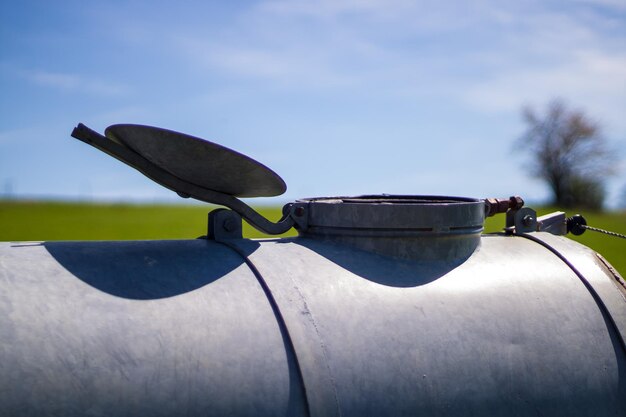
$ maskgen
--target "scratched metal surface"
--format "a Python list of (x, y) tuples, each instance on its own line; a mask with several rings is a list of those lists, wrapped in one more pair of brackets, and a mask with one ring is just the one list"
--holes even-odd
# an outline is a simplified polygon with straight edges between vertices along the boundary
[(75, 416), (111, 416), (242, 415), (281, 416), (304, 415), (304, 403), (298, 373), (272, 310), (258, 282), (240, 257), (220, 244), (204, 240), (186, 241), (116, 242), (62, 242), (38, 244), (0, 244), (0, 415)]
[[(407, 415), (461, 416), (597, 416), (626, 414), (626, 360), (613, 320), (621, 321), (626, 304), (616, 302), (618, 291), (603, 267), (585, 261), (583, 273), (611, 300), (611, 310), (604, 312), (573, 270), (546, 247), (523, 237), (483, 236), (477, 250), (463, 263), (394, 259), (321, 240), (302, 238), (255, 241), (237, 239), (222, 243), (207, 241), (0, 243), (0, 415), (267, 415), (356, 416)], [(568, 245), (567, 257), (575, 259), (584, 248)]]
[[(587, 416), (626, 415), (626, 369), (625, 354), (615, 330), (592, 296), (572, 270), (543, 246), (519, 237), (484, 236), (478, 250), (461, 266), (395, 260), (312, 239), (254, 243), (243, 241), (238, 243), (266, 281), (281, 311), (294, 344), (307, 392), (316, 391), (309, 403), (319, 411), (313, 415), (369, 416), (394, 415), (469, 416)], [(598, 270), (595, 279), (600, 280), (602, 271)]]

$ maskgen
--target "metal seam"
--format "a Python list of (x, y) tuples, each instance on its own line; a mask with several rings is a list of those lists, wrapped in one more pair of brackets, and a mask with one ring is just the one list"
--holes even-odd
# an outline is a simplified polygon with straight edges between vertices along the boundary
[(626, 354), (626, 341), (615, 322), (609, 310), (604, 302), (590, 282), (583, 276), (571, 262), (556, 249), (547, 243), (536, 237), (526, 234), (521, 234), (516, 236), (523, 237), (539, 244), (550, 251), (569, 267), (575, 274), (587, 289), (600, 309), (603, 316), (607, 318), (614, 332), (618, 337), (622, 349)]
[[(335, 380), (331, 367), (330, 369), (327, 353), (326, 346), (323, 339), (312, 313), (308, 307), (308, 305), (304, 296), (291, 277), (291, 281), (301, 300), (306, 310), (306, 314), (310, 317), (312, 324), (319, 341), (322, 353), (324, 359), (324, 363), (328, 372), (328, 376), (332, 385), (335, 403), (337, 410), (337, 415), (341, 417), (342, 415), (337, 392)], [(305, 391), (306, 393), (306, 385), (303, 384)], [(295, 353), (295, 347), (294, 350)]]
[(613, 276), (619, 287), (625, 294), (626, 296), (626, 282), (622, 277), (619, 272), (600, 254), (596, 252), (596, 256), (607, 269)]
[(311, 416), (307, 394), (303, 376), (296, 349), (291, 338), (284, 318), (279, 308), (278, 304), (274, 298), (269, 287), (256, 267), (240, 249), (235, 245), (230, 244), (228, 241), (221, 240), (215, 242), (220, 243), (236, 252), (240, 256), (256, 278), (265, 294), (277, 320), (277, 322), (288, 343), (289, 347), (292, 351), (299, 379), (300, 386), (303, 394), (306, 412), (309, 417)]

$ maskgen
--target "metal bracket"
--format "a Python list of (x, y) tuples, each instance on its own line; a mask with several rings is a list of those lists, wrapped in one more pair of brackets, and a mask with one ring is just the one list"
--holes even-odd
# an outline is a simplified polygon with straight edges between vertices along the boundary
[(512, 233), (519, 234), (533, 232), (537, 230), (537, 220), (536, 211), (528, 207), (522, 207), (517, 210), (510, 210), (506, 212), (506, 224), (505, 231), (508, 233)]
[(537, 218), (537, 231), (547, 232), (556, 235), (566, 235), (568, 231), (567, 228), (566, 214), (563, 212), (558, 211), (558, 212), (551, 213)]
[(208, 215), (208, 239), (218, 241), (237, 239), (242, 239), (242, 217), (237, 213), (231, 210), (220, 208), (211, 211)]
[(533, 232), (546, 232), (555, 235), (566, 235), (568, 231), (566, 215), (564, 212), (556, 212), (538, 217), (536, 215), (536, 211), (527, 207), (523, 207), (517, 210), (509, 210), (506, 214), (506, 224), (505, 231), (510, 234), (521, 234)]
[(295, 203), (291, 203), (285, 206), (283, 210), (284, 214), (288, 215), (291, 220), (295, 223), (294, 226), (297, 230), (303, 231), (308, 229), (309, 209), (309, 203), (297, 202)]

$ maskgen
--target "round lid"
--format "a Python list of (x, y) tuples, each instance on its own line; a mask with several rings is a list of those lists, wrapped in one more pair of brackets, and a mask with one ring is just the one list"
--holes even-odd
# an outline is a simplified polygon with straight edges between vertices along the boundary
[(244, 155), (230, 149), (203, 139), (173, 131), (149, 126), (129, 124), (118, 124), (107, 127), (104, 134), (110, 139), (131, 149), (160, 168), (185, 181), (207, 189), (238, 197), (248, 197), (275, 196), (283, 194), (287, 186), (280, 176), (262, 164)]

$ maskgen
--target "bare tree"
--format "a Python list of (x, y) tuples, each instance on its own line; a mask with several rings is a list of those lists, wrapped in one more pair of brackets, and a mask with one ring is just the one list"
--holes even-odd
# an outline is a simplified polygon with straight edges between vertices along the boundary
[(534, 109), (527, 107), (523, 109), (523, 116), (527, 126), (526, 132), (517, 140), (517, 148), (526, 151), (530, 157), (528, 166), (533, 174), (547, 182), (553, 194), (553, 204), (563, 207), (573, 207), (602, 208), (605, 196), (605, 184), (607, 177), (615, 173), (615, 153), (611, 152), (601, 132), (600, 126), (581, 111), (568, 108), (563, 101), (557, 99), (548, 104), (545, 114), (538, 114)]
[(623, 187), (622, 187), (619, 204), (619, 208), (626, 210), (626, 185), (625, 183)]

